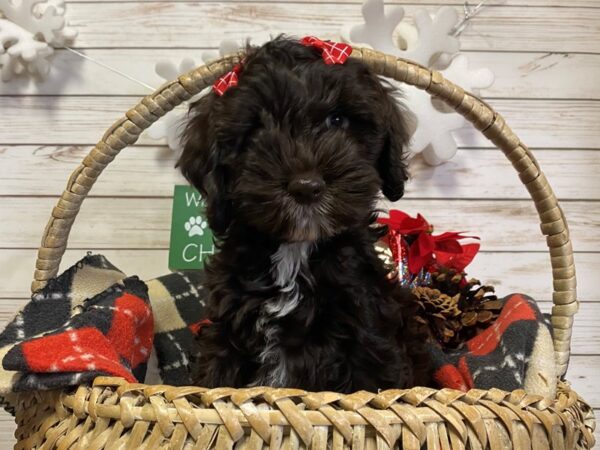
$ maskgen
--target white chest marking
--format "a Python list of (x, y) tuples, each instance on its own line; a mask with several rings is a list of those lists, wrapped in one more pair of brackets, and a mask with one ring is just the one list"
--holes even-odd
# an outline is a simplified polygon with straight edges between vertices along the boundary
[(300, 302), (302, 297), (297, 279), (301, 268), (307, 265), (311, 244), (307, 242), (281, 244), (279, 248), (271, 257), (272, 264), (271, 273), (273, 277), (275, 286), (279, 287), (280, 294), (279, 298), (266, 304), (265, 308), (266, 312), (277, 317), (282, 317), (288, 314), (297, 307)]
[(288, 378), (285, 354), (280, 345), (280, 339), (281, 327), (272, 321), (272, 319), (286, 316), (300, 304), (302, 297), (298, 282), (298, 277), (301, 269), (307, 265), (311, 244), (302, 242), (298, 243), (281, 244), (277, 251), (271, 257), (272, 264), (271, 271), (275, 286), (279, 288), (279, 296), (265, 304), (257, 325), (258, 330), (262, 331), (265, 337), (265, 347), (260, 354), (260, 362), (269, 366), (269, 370), (262, 378), (255, 381), (253, 385), (265, 385), (282, 387), (287, 385)]

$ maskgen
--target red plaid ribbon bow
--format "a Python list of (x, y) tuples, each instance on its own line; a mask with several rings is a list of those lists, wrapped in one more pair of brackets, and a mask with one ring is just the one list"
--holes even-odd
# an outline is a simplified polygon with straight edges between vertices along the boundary
[[(344, 64), (347, 59), (350, 55), (352, 51), (352, 47), (348, 44), (329, 41), (324, 41), (312, 36), (307, 36), (300, 40), (301, 44), (309, 47), (313, 47), (319, 50), (325, 63), (329, 65), (336, 64)], [(213, 89), (216, 94), (221, 96), (231, 87), (237, 86), (238, 82), (238, 77), (242, 69), (242, 63), (235, 65), (232, 70), (220, 77), (213, 85)]]
[(352, 47), (348, 44), (329, 41), (323, 41), (313, 36), (307, 36), (301, 39), (300, 43), (306, 46), (317, 48), (321, 52), (324, 62), (329, 65), (336, 64), (344, 64), (347, 59), (350, 55), (352, 51)]
[(225, 92), (225, 91), (231, 87), (237, 86), (238, 82), (238, 76), (242, 69), (242, 65), (238, 63), (234, 66), (232, 70), (228, 72), (219, 78), (217, 80), (213, 85), (213, 89), (217, 95), (222, 96)]

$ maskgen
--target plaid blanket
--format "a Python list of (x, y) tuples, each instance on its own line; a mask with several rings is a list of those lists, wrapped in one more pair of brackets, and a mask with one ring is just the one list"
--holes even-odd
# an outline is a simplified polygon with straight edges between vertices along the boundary
[(485, 389), (498, 388), (508, 391), (522, 388), (531, 393), (535, 393), (554, 398), (557, 377), (552, 340), (549, 323), (532, 298), (519, 294), (513, 294), (502, 299), (503, 305), (500, 315), (491, 326), (468, 341), (459, 350), (449, 350), (435, 344), (430, 347), (433, 363), (433, 378), (439, 387), (447, 387), (465, 391), (474, 388)]
[[(128, 277), (100, 255), (88, 255), (32, 296), (31, 300), (15, 317), (0, 335), (0, 356), (3, 368), (0, 372), (0, 397), (17, 391), (53, 389), (87, 383), (99, 375), (110, 375), (151, 384), (187, 385), (192, 382), (191, 373), (194, 358), (194, 337), (205, 323), (202, 278), (201, 271), (177, 272), (144, 283), (136, 277)], [(554, 396), (556, 381), (551, 335), (548, 326), (534, 301), (522, 295), (512, 295), (505, 298), (502, 313), (495, 324), (470, 341), (460, 350), (447, 351), (438, 346), (431, 346), (435, 380), (440, 386), (460, 389), (496, 387), (507, 390), (522, 388), (531, 393), (547, 396)]]

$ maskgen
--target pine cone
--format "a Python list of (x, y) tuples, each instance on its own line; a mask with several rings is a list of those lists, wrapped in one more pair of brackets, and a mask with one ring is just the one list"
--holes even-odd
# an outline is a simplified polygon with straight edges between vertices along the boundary
[(420, 310), (419, 321), (427, 323), (430, 330), (430, 335), (445, 347), (450, 348), (457, 348), (484, 330), (496, 320), (502, 308), (502, 302), (497, 299), (492, 286), (482, 286), (479, 280), (473, 279), (467, 280), (464, 273), (458, 272), (452, 269), (441, 268), (436, 272), (432, 273), (431, 287), (418, 287), (412, 290)]
[(459, 296), (450, 297), (450, 296), (441, 293), (440, 290), (427, 287), (418, 287), (413, 290), (413, 293), (425, 311), (429, 314), (435, 315), (443, 319), (448, 318), (457, 317), (460, 313), (458, 305)]
[(460, 316), (460, 311), (458, 307), (459, 296), (451, 297), (445, 294), (442, 294), (439, 290), (427, 287), (417, 287), (412, 290), (420, 310), (418, 321), (428, 323), (430, 330), (430, 335), (443, 344), (447, 344), (455, 337), (458, 321), (452, 319), (454, 319)]

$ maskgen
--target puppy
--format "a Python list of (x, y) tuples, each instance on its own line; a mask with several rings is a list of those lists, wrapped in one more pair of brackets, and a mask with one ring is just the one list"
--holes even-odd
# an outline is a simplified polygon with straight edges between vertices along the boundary
[(401, 151), (408, 138), (403, 116), (389, 90), (364, 64), (350, 59), (342, 64), (326, 64), (321, 49), (282, 36), (258, 48), (250, 48), (237, 74), (239, 82), (221, 96), (212, 91), (191, 106), (191, 118), (184, 135), (184, 149), (178, 164), (186, 178), (202, 193), (206, 202), (208, 221), (216, 237), (218, 252), (206, 263), (207, 311), (212, 324), (200, 330), (197, 384), (208, 387), (272, 386), (344, 392), (409, 387), (416, 382), (412, 351), (419, 345), (405, 330), (410, 295), (388, 280), (373, 244), (386, 231), (374, 226), (379, 189), (392, 202), (401, 198), (407, 174)]

